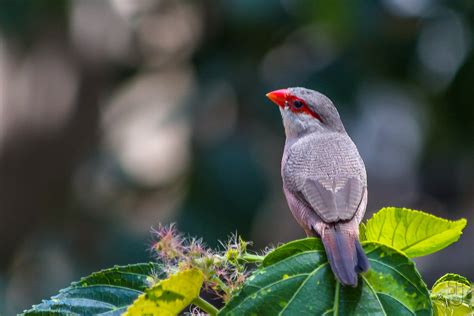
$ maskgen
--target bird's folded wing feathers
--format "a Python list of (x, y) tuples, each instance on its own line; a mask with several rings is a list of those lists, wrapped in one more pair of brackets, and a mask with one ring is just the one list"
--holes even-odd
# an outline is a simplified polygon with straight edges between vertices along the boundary
[(324, 221), (329, 223), (344, 220), (350, 220), (356, 213), (363, 198), (366, 188), (364, 184), (357, 178), (349, 178), (342, 187), (337, 189), (335, 185), (330, 189), (325, 186), (317, 179), (307, 178), (301, 193), (307, 202), (320, 217)]

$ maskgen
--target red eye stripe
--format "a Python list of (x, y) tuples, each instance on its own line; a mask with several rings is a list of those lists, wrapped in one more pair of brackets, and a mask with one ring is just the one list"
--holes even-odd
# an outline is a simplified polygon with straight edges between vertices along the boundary
[[(309, 107), (304, 100), (295, 96), (289, 95), (286, 101), (291, 111), (295, 113), (304, 113), (310, 115), (315, 118), (322, 122), (322, 120), (321, 116), (311, 109)], [(302, 106), (298, 107), (295, 106), (295, 101), (298, 101), (302, 103)]]

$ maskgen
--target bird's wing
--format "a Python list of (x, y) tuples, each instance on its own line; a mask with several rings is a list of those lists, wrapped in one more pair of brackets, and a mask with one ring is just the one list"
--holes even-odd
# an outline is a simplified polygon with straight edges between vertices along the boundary
[(350, 178), (346, 180), (345, 184), (337, 188), (335, 184), (329, 189), (319, 179), (307, 178), (301, 191), (301, 193), (306, 201), (321, 218), (324, 222), (336, 222), (342, 220), (348, 220), (352, 219), (358, 210), (361, 203), (366, 192), (366, 186), (357, 178)]

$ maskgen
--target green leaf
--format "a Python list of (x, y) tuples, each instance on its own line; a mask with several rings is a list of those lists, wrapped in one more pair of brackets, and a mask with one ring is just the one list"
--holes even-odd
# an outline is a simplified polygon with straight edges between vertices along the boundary
[(93, 273), (59, 292), (59, 294), (34, 306), (29, 310), (24, 312), (23, 315), (89, 315), (93, 314), (110, 315), (121, 315), (129, 305), (146, 289), (153, 284), (152, 274), (162, 278), (164, 275), (162, 268), (159, 264), (151, 263), (144, 263), (124, 266), (119, 266)]
[(190, 269), (179, 272), (160, 282), (151, 288), (148, 289), (136, 299), (134, 303), (130, 306), (124, 316), (155, 315), (170, 316), (178, 314), (198, 296), (203, 283), (204, 278), (202, 272), (196, 269)]
[(433, 286), (431, 296), (435, 313), (435, 315), (445, 315), (462, 316), (471, 314), (473, 312), (472, 301), (472, 293), (473, 289), (471, 284), (465, 277), (455, 274), (449, 273), (437, 280)]
[(390, 246), (404, 253), (410, 258), (422, 256), (430, 254), (440, 250), (457, 241), (460, 237), (467, 222), (464, 218), (456, 221), (451, 221), (437, 217), (427, 213), (403, 208), (389, 207), (382, 209), (366, 222), (365, 237), (367, 241), (379, 242)]
[(268, 266), (277, 262), (290, 256), (304, 251), (313, 250), (317, 250), (324, 251), (324, 248), (320, 240), (316, 238), (305, 238), (303, 239), (295, 240), (282, 245), (266, 255), (263, 261), (263, 266)]
[(334, 277), (319, 239), (309, 238), (292, 242), (276, 249), (267, 256), (261, 268), (254, 273), (247, 281), (239, 293), (221, 310), (220, 315), (365, 315), (431, 315), (431, 303), (428, 290), (425, 285), (411, 260), (396, 250), (378, 243), (367, 243), (363, 245), (372, 268), (359, 279), (359, 286), (355, 288), (340, 286)]

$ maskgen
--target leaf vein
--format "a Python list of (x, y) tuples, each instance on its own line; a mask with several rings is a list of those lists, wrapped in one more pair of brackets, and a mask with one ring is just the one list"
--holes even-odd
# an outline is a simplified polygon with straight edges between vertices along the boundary
[(285, 279), (281, 279), (272, 283), (269, 284), (263, 287), (260, 287), (258, 291), (253, 292), (243, 299), (239, 304), (227, 311), (227, 313), (229, 313), (241, 305), (253, 296), (258, 294), (259, 292), (264, 290), (270, 287), (279, 283), (284, 282), (290, 280), (294, 278), (308, 275), (308, 273), (301, 273), (303, 274), (299, 274), (293, 275)]
[(317, 268), (309, 274), (308, 274), (306, 278), (295, 292), (289, 301), (282, 310), (283, 311), (280, 311), (278, 315), (283, 315), (283, 313), (286, 309), (291, 303), (297, 295), (299, 292), (309, 280), (309, 279), (325, 266), (329, 263), (327, 262), (326, 262), (322, 264)]
[(381, 261), (374, 259), (369, 258), (369, 260), (374, 261), (394, 271), (401, 276), (416, 289), (419, 293), (423, 295), (423, 292), (419, 289), (417, 285), (416, 285), (403, 274), (399, 271), (394, 268), (393, 267), (386, 264)]
[(368, 281), (362, 274), (361, 276), (364, 280), (370, 290), (374, 295), (381, 308), (381, 309), (386, 316), (387, 316), (387, 314), (377, 294)]

